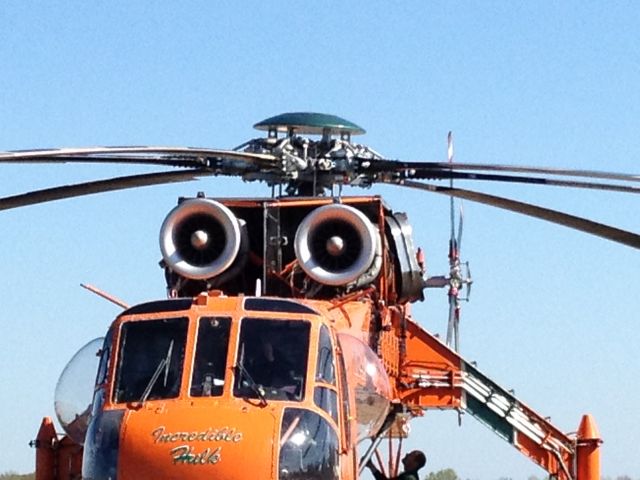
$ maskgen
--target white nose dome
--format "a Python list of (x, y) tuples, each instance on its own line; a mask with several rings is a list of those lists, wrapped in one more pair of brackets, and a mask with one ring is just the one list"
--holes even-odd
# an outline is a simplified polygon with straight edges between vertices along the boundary
[(348, 372), (349, 378), (355, 379), (355, 387), (356, 417), (358, 428), (358, 441), (371, 437), (379, 431), (389, 411), (392, 394), (391, 384), (383, 364), (374, 351), (363, 342), (354, 336), (342, 333), (337, 336), (344, 358), (345, 366)]
[(92, 400), (93, 400), (94, 385), (98, 368), (99, 358), (97, 354), (100, 350), (104, 342), (104, 338), (96, 338), (85, 345), (75, 354), (67, 364), (61, 374), (56, 386), (54, 400), (55, 411), (59, 422), (68, 436), (76, 443), (83, 445), (90, 418)]

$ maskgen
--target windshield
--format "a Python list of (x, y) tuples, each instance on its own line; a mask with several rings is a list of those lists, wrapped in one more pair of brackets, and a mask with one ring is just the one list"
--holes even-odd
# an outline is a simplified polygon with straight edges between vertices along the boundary
[(277, 320), (245, 318), (242, 323), (236, 361), (236, 376), (233, 395), (242, 397), (259, 398), (264, 401), (269, 399), (302, 401), (306, 373), (309, 344), (310, 323), (302, 320)]
[(186, 318), (167, 319), (130, 322), (124, 323), (121, 328), (118, 362), (114, 395), (114, 402), (129, 402), (178, 397), (182, 376), (188, 322)]
[(193, 372), (190, 391), (190, 396), (218, 396), (222, 394), (224, 385), (230, 326), (231, 322), (230, 318), (205, 317), (200, 319), (199, 323)]
[(338, 460), (338, 439), (336, 431), (330, 426), (328, 422), (315, 412), (294, 408), (287, 408), (284, 413), (281, 427), (279, 463), (279, 480), (335, 480), (339, 479)]

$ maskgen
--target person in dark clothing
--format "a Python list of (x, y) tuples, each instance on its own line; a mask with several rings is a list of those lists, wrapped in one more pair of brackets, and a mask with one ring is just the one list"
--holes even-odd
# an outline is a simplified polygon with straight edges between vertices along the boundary
[(402, 460), (404, 468), (404, 472), (397, 476), (390, 479), (387, 477), (375, 467), (371, 461), (367, 462), (367, 466), (371, 471), (376, 480), (419, 480), (418, 470), (426, 464), (426, 457), (422, 451), (418, 450), (414, 450), (414, 451), (407, 453)]

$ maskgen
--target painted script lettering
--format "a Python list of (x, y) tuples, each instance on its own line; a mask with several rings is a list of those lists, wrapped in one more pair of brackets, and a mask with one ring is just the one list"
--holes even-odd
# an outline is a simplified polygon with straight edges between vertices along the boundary
[(219, 462), (221, 458), (221, 447), (218, 447), (214, 450), (207, 448), (203, 451), (199, 453), (194, 453), (194, 447), (189, 445), (181, 445), (170, 450), (170, 455), (172, 456), (174, 465), (175, 464), (202, 465), (215, 464)]
[(236, 443), (241, 441), (243, 437), (242, 432), (238, 432), (233, 428), (228, 427), (218, 428), (214, 428), (210, 427), (202, 431), (193, 431), (167, 432), (165, 426), (161, 426), (150, 432), (156, 444), (161, 443), (196, 442), (229, 442)]

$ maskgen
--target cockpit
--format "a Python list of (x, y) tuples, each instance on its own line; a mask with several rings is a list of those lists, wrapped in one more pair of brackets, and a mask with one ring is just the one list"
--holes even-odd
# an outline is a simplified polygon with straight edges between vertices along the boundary
[[(273, 400), (303, 400), (309, 343), (310, 322), (298, 320), (279, 320), (249, 317), (242, 319), (236, 357), (233, 395), (242, 398), (257, 398), (262, 401)], [(185, 363), (188, 323), (188, 318), (174, 318), (125, 323), (122, 327), (120, 341), (120, 358), (116, 375), (114, 402), (122, 403), (175, 398), (179, 396)], [(198, 319), (198, 324), (188, 394), (192, 397), (209, 397), (222, 395), (228, 371), (227, 361), (231, 326), (231, 318), (222, 316), (206, 316)]]
[[(233, 350), (230, 356), (230, 345), (233, 317), (225, 315), (205, 315), (197, 319), (192, 328), (188, 317), (165, 318), (126, 322), (121, 325), (113, 395), (113, 403), (145, 402), (150, 400), (179, 398), (184, 376), (187, 383), (184, 393), (189, 397), (214, 397), (223, 395), (226, 386), (233, 382), (231, 393), (234, 397), (254, 399), (264, 402), (271, 400), (303, 401), (310, 344), (311, 321), (307, 319), (291, 319), (290, 311), (282, 319), (272, 310), (269, 316), (259, 314), (257, 308), (264, 310), (271, 305), (263, 299), (247, 299), (245, 308), (259, 315), (240, 318)], [(325, 358), (332, 351), (328, 332), (323, 338)], [(317, 313), (298, 303), (297, 313)], [(194, 329), (192, 341), (188, 341), (190, 328)], [(321, 375), (333, 378), (334, 374), (325, 372)]]
[[(103, 458), (112, 460), (119, 449), (128, 454), (167, 456), (167, 467), (206, 461), (222, 472), (226, 467), (243, 463), (248, 452), (252, 452), (252, 461), (275, 469), (274, 477), (284, 480), (298, 478), (339, 479), (341, 422), (350, 415), (347, 393), (340, 394), (339, 383), (346, 384), (344, 365), (338, 366), (334, 336), (315, 309), (288, 299), (248, 298), (208, 303), (207, 308), (193, 307), (172, 312), (165, 301), (162, 312), (138, 307), (132, 313), (126, 312), (114, 323), (102, 352), (101, 371), (111, 371), (104, 377), (113, 379), (95, 387), (97, 396), (104, 407), (96, 405), (87, 445), (98, 458), (101, 450), (113, 452)], [(89, 438), (93, 432), (104, 431), (107, 418), (126, 419), (127, 425), (119, 440), (100, 446), (103, 437)], [(94, 478), (100, 478), (98, 470), (113, 471), (113, 460), (90, 463)], [(207, 432), (233, 432), (228, 439)], [(106, 348), (112, 336), (114, 340), (113, 348)], [(205, 457), (199, 457), (201, 451), (211, 452)]]

